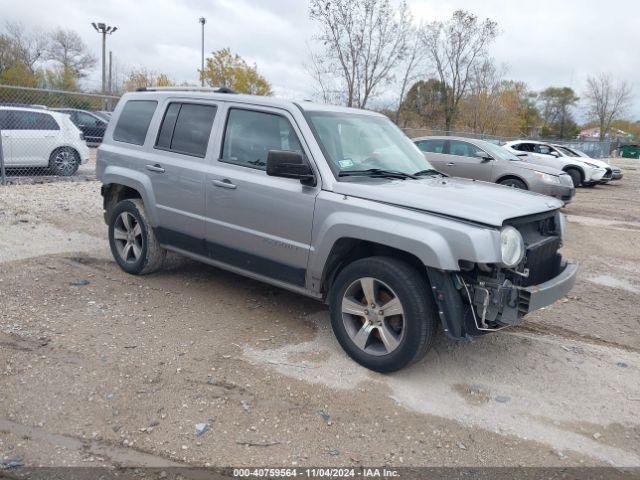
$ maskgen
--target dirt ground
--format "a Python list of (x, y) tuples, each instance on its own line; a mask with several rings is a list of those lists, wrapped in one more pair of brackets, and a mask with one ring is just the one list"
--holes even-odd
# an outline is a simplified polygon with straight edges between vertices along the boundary
[(108, 250), (98, 182), (89, 180), (0, 187), (0, 461), (17, 460), (27, 466), (169, 465), (214, 466), (592, 466), (597, 465), (640, 466), (640, 162), (616, 160), (626, 172), (623, 181), (579, 190), (572, 204), (565, 208), (569, 221), (564, 255), (582, 262), (578, 284), (568, 297), (528, 317), (526, 324), (467, 343), (455, 343), (442, 335), (423, 361), (393, 375), (379, 375), (363, 369), (347, 358), (331, 334), (326, 307), (312, 300), (175, 256), (163, 271), (147, 277), (128, 276), (116, 266)]

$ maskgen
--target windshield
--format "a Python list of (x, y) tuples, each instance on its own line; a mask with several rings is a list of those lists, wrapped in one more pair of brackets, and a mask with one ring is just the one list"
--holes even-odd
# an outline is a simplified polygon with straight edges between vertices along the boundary
[(560, 146), (554, 146), (554, 148), (560, 151), (566, 155), (572, 157), (579, 157), (579, 155), (571, 150), (567, 148)]
[(413, 174), (433, 168), (425, 158), (423, 154), (403, 132), (387, 118), (355, 113), (309, 112), (308, 117), (318, 140), (334, 172), (338, 176), (345, 172), (378, 169)]
[(482, 141), (482, 145), (478, 145), (488, 153), (495, 158), (502, 160), (518, 161), (522, 161), (522, 159), (513, 154), (504, 148), (489, 142)]

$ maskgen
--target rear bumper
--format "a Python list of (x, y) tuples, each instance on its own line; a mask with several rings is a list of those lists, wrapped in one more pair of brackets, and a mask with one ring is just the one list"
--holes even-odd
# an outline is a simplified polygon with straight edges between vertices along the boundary
[(552, 304), (559, 299), (567, 295), (576, 282), (578, 269), (578, 263), (571, 262), (567, 262), (559, 275), (541, 284), (521, 288), (521, 295), (528, 298), (528, 305), (527, 312), (531, 312)]

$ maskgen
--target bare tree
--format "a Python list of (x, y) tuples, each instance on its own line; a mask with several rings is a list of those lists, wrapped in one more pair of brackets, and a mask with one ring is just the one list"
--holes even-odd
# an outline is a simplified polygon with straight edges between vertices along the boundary
[(632, 98), (632, 90), (630, 84), (624, 81), (614, 82), (610, 75), (603, 73), (596, 77), (589, 77), (587, 80), (587, 89), (585, 94), (588, 110), (588, 115), (599, 123), (600, 134), (600, 141), (604, 140), (605, 136), (614, 120), (619, 119), (624, 113), (629, 106)]
[(483, 61), (486, 56), (488, 46), (498, 35), (497, 23), (487, 18), (481, 22), (476, 15), (462, 10), (458, 10), (453, 13), (452, 18), (445, 22), (432, 22), (425, 30), (423, 41), (427, 50), (427, 54), (432, 63), (439, 80), (445, 85), (445, 128), (449, 131), (456, 118), (460, 101), (467, 91), (474, 66)]
[(411, 27), (406, 47), (406, 53), (401, 64), (401, 75), (400, 90), (397, 108), (395, 114), (395, 124), (399, 123), (403, 103), (409, 87), (418, 77), (420, 68), (425, 58), (425, 51), (422, 46), (423, 26), (416, 27)]
[[(346, 93), (345, 105), (364, 108), (369, 100), (377, 93), (377, 88), (384, 84), (388, 84), (393, 76), (393, 70), (404, 56), (411, 20), (408, 8), (404, 0), (396, 10), (389, 0), (310, 0), (310, 17), (320, 24), (321, 32), (317, 38), (323, 48), (321, 52), (312, 56), (312, 60), (316, 65), (316, 71), (321, 75), (332, 75), (339, 78)], [(326, 88), (320, 86), (326, 93)]]
[(58, 29), (51, 33), (51, 38), (49, 47), (47, 53), (47, 58), (60, 63), (66, 69), (71, 70), (79, 79), (87, 75), (87, 70), (96, 65), (96, 59), (93, 55), (89, 53), (85, 44), (79, 35), (74, 30), (68, 30)]
[(36, 74), (38, 62), (43, 59), (45, 53), (48, 45), (48, 38), (43, 33), (36, 31), (28, 32), (20, 22), (6, 22), (4, 28), (3, 39), (10, 51), (14, 61), (20, 61), (32, 74)]

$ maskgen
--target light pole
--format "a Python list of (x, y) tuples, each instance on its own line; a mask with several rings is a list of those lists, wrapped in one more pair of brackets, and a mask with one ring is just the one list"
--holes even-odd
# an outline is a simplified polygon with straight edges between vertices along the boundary
[(204, 32), (206, 20), (203, 16), (199, 20), (199, 21), (202, 27), (201, 32), (201, 86), (204, 87)]
[(102, 34), (102, 93), (106, 93), (106, 35), (114, 33), (117, 29), (117, 27), (108, 26), (104, 23), (98, 23), (92, 22), (92, 26), (97, 32)]

